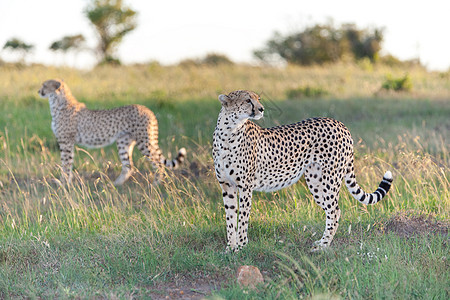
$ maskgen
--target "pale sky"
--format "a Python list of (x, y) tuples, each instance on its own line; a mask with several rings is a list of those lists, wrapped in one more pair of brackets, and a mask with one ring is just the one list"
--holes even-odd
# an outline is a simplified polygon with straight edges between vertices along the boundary
[[(263, 47), (266, 41), (272, 37), (275, 30), (284, 34), (300, 31), (307, 26), (319, 23), (323, 24), (331, 18), (337, 27), (343, 23), (354, 23), (360, 28), (370, 27), (385, 28), (384, 34), (383, 53), (389, 53), (401, 59), (419, 58), (431, 70), (448, 70), (450, 66), (450, 0), (430, 0), (424, 1), (408, 0), (378, 0), (374, 1), (352, 0), (281, 0), (274, 1), (254, 0), (228, 0), (224, 1), (204, 0), (127, 0), (127, 4), (138, 13), (138, 28), (124, 38), (118, 52), (119, 58), (125, 63), (158, 61), (164, 64), (172, 64), (186, 58), (197, 58), (212, 52), (224, 54), (235, 62), (255, 62), (251, 51)], [(66, 35), (82, 34), (87, 38), (89, 46), (94, 47), (96, 43), (95, 32), (82, 12), (89, 0), (0, 0), (0, 48), (13, 36), (35, 45), (35, 51), (28, 57), (27, 62), (39, 62), (49, 64), (58, 64), (65, 63), (72, 66), (91, 67), (95, 62), (95, 57), (87, 52), (76, 57), (57, 55), (48, 50), (50, 44)], [(0, 57), (5, 60), (15, 59), (10, 54), (3, 50)]]

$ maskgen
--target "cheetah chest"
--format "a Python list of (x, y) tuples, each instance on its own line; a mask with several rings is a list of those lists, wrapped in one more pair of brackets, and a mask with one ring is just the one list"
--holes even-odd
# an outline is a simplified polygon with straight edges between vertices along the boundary
[(243, 158), (240, 149), (239, 141), (236, 137), (226, 138), (216, 136), (214, 143), (214, 151), (213, 151), (216, 175), (219, 181), (225, 181), (230, 183), (234, 185), (239, 185), (239, 184), (245, 175), (244, 172), (244, 167)]
[(215, 164), (216, 175), (218, 179), (222, 181), (225, 180), (234, 184), (236, 184), (236, 179), (235, 177), (236, 173), (234, 165), (235, 161), (235, 156), (236, 154), (231, 151), (228, 145), (221, 144), (216, 151), (216, 155), (214, 160)]

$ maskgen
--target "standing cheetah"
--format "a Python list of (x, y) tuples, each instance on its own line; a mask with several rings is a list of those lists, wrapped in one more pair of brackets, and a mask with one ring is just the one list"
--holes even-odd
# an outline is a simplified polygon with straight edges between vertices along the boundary
[[(220, 95), (219, 99), (222, 105), (213, 137), (213, 154), (216, 176), (222, 189), (226, 215), (227, 235), (227, 250), (236, 251), (248, 243), (247, 231), (253, 191), (274, 191), (295, 184), (303, 174), (316, 203), (326, 212), (326, 227), (321, 239), (315, 242), (312, 250), (318, 250), (329, 246), (336, 232), (341, 212), (338, 206), (339, 191), (343, 180), (353, 197), (364, 204), (375, 204), (385, 196), (391, 185), (393, 178), (390, 171), (386, 172), (377, 190), (373, 193), (365, 193), (355, 180), (353, 142), (349, 131), (341, 122), (328, 118), (312, 118), (293, 124), (264, 129), (248, 120), (263, 118), (264, 109), (257, 94), (249, 91), (234, 91), (227, 95)], [(239, 201), (236, 197), (239, 191)]]
[(156, 116), (147, 108), (140, 105), (132, 105), (106, 110), (90, 110), (86, 108), (85, 104), (78, 102), (72, 94), (68, 86), (60, 79), (45, 81), (37, 93), (43, 98), (48, 98), (52, 117), (51, 127), (57, 139), (60, 149), (63, 174), (63, 181), (70, 182), (72, 177), (72, 167), (74, 155), (74, 145), (77, 144), (92, 148), (101, 148), (116, 142), (122, 166), (122, 172), (115, 181), (114, 185), (121, 185), (133, 174), (132, 151), (136, 144), (141, 153), (146, 157), (151, 160), (154, 167), (158, 169), (164, 166), (175, 169), (184, 159), (186, 155), (185, 148), (180, 149), (177, 157), (173, 160), (167, 160), (163, 155), (158, 145), (158, 126)]

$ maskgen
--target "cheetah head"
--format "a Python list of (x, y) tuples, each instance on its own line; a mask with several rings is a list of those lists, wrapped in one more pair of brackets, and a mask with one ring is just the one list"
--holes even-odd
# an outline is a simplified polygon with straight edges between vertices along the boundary
[(249, 91), (241, 90), (231, 92), (227, 95), (221, 94), (218, 98), (222, 104), (222, 112), (228, 114), (234, 118), (242, 121), (248, 119), (253, 119), (258, 120), (263, 117), (264, 109), (263, 105), (260, 102), (260, 97), (256, 93)]
[(58, 94), (63, 83), (63, 81), (58, 79), (54, 79), (56, 80), (48, 80), (43, 83), (41, 88), (39, 89), (38, 94), (43, 98), (47, 98), (51, 95), (50, 94), (54, 93)]

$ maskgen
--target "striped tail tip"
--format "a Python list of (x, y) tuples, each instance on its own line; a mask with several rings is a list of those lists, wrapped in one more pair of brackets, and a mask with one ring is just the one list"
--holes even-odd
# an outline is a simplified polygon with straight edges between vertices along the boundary
[(376, 191), (370, 194), (365, 194), (358, 200), (361, 202), (365, 204), (374, 204), (380, 201), (385, 197), (389, 190), (392, 184), (393, 178), (391, 171), (387, 171), (384, 175), (382, 180), (379, 185)]
[(177, 168), (180, 164), (182, 164), (185, 159), (187, 152), (185, 148), (183, 147), (178, 151), (178, 155), (177, 156), (173, 161), (173, 168)]
[(386, 171), (386, 173), (384, 175), (383, 179), (387, 180), (391, 182), (392, 182), (393, 178), (393, 176), (391, 172), (392, 171)]
[(179, 150), (178, 155), (180, 157), (185, 157), (187, 154), (187, 152), (185, 148), (184, 147)]
[(164, 165), (170, 169), (174, 169), (178, 168), (179, 165), (183, 163), (187, 154), (187, 152), (185, 148), (181, 148), (178, 152), (177, 157), (174, 159), (169, 160), (165, 158), (164, 159), (162, 162), (163, 164)]

